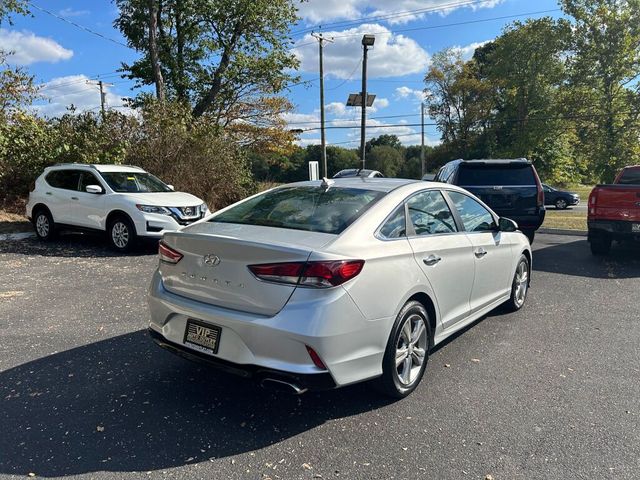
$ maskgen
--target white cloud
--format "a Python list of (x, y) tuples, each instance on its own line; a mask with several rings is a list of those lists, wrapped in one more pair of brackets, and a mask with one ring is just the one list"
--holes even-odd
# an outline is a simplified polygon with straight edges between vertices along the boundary
[(452, 0), (310, 0), (301, 4), (299, 8), (299, 15), (310, 24), (314, 24), (341, 19), (352, 20), (375, 16), (389, 16), (383, 20), (391, 24), (399, 24), (423, 18), (429, 14), (445, 15), (459, 8), (470, 8), (474, 10), (485, 8), (492, 8), (504, 0), (488, 0), (479, 3), (465, 2), (452, 2)]
[[(98, 112), (100, 108), (100, 91), (96, 85), (88, 83), (89, 78), (84, 75), (73, 75), (55, 78), (41, 86), (41, 94), (49, 102), (41, 102), (33, 107), (39, 115), (49, 117), (56, 117), (68, 112), (68, 108), (72, 105), (77, 113), (93, 110)], [(118, 95), (111, 91), (109, 86), (105, 86), (107, 108), (116, 108), (122, 113), (132, 114), (133, 110), (125, 106), (123, 99)]]
[(465, 46), (456, 46), (452, 47), (453, 50), (459, 52), (463, 60), (467, 61), (471, 59), (474, 54), (476, 49), (483, 46), (492, 40), (485, 40), (487, 41), (475, 42)]
[(375, 103), (374, 101), (374, 106), (378, 109), (384, 108), (388, 107), (390, 103), (388, 99), (386, 98), (376, 98)]
[(345, 116), (348, 112), (347, 108), (345, 103), (341, 102), (331, 102), (325, 106), (325, 112), (338, 116)]
[(72, 8), (68, 7), (63, 9), (59, 11), (58, 12), (59, 15), (65, 17), (75, 17), (87, 15), (91, 12), (88, 10), (75, 10)]
[(411, 99), (416, 100), (420, 102), (425, 99), (425, 95), (423, 90), (419, 89), (413, 89), (406, 86), (402, 86), (395, 89), (395, 93), (397, 98), (406, 99)]
[[(326, 75), (332, 75), (338, 78), (347, 79), (357, 75), (360, 70), (359, 65), (362, 54), (361, 38), (363, 34), (376, 34), (375, 46), (369, 51), (368, 62), (368, 74), (370, 78), (402, 76), (425, 71), (430, 59), (426, 51), (414, 40), (406, 36), (392, 34), (389, 29), (377, 24), (366, 24), (342, 31), (324, 32), (326, 37), (335, 37), (334, 43), (327, 45), (324, 50), (324, 66)], [(317, 44), (309, 33), (298, 42), (299, 47), (293, 49), (300, 62), (302, 71), (309, 72), (318, 72), (318, 53)]]
[(21, 65), (29, 65), (36, 62), (44, 62), (55, 63), (61, 60), (69, 60), (73, 55), (73, 51), (65, 48), (52, 39), (38, 36), (31, 32), (27, 31), (17, 31), (0, 28), (0, 47), (3, 51), (12, 53), (7, 59), (11, 63)]

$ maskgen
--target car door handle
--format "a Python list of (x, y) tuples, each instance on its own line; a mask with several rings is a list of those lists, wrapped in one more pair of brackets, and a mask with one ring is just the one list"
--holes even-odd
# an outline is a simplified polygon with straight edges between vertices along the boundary
[(423, 263), (428, 266), (432, 266), (435, 265), (443, 259), (439, 256), (433, 254), (423, 259)]
[(474, 252), (474, 253), (477, 258), (481, 258), (485, 256), (488, 252), (483, 248), (479, 248), (479, 249)]
[(52, 192), (48, 192), (50, 191), (44, 193), (47, 195), (52, 195)]
[(79, 200), (78, 197), (71, 197), (71, 200)]

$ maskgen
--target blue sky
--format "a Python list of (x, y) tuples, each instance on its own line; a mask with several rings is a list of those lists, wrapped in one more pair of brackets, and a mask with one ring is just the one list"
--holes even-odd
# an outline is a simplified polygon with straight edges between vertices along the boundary
[[(292, 87), (288, 95), (296, 109), (286, 117), (291, 127), (309, 130), (301, 135), (300, 145), (319, 143), (318, 47), (308, 30), (322, 30), (325, 36), (334, 37), (334, 42), (325, 46), (325, 98), (328, 126), (353, 127), (327, 130), (327, 143), (358, 147), (360, 110), (344, 106), (349, 93), (359, 91), (361, 79), (361, 36), (366, 33), (376, 34), (376, 43), (369, 56), (369, 92), (377, 95), (373, 109), (368, 110), (368, 138), (384, 133), (397, 134), (406, 145), (420, 143), (420, 127), (411, 125), (419, 122), (422, 81), (432, 54), (447, 47), (459, 47), (464, 56), (470, 57), (475, 47), (496, 37), (507, 24), (515, 20), (548, 15), (557, 17), (561, 14), (556, 0), (310, 0), (300, 6), (301, 23), (294, 27), (295, 51), (301, 62), (300, 77), (310, 83)], [(5, 21), (0, 28), (0, 49), (14, 51), (12, 63), (24, 65), (43, 86), (42, 93), (50, 99), (39, 104), (38, 109), (44, 116), (63, 113), (70, 103), (80, 110), (99, 109), (98, 87), (87, 83), (87, 79), (100, 79), (113, 85), (107, 88), (108, 107), (124, 110), (122, 98), (134, 96), (132, 82), (122, 79), (116, 72), (122, 62), (130, 62), (137, 58), (136, 52), (122, 45), (127, 43), (112, 25), (117, 15), (115, 5), (107, 0), (34, 0), (34, 4), (57, 16), (32, 8), (33, 17), (15, 17), (13, 27)], [(439, 135), (435, 127), (427, 126), (427, 143), (438, 143)], [(106, 39), (65, 22), (56, 15), (103, 35)]]

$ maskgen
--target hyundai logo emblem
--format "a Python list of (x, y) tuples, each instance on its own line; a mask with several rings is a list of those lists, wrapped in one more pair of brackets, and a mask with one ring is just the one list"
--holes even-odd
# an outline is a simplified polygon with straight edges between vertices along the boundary
[(203, 257), (204, 261), (204, 262), (207, 266), (214, 267), (220, 264), (221, 260), (217, 255), (213, 254), (208, 254)]

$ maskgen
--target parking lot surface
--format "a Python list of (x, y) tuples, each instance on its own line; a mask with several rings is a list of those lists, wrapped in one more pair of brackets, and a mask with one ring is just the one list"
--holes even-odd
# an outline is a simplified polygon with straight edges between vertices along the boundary
[(402, 401), (387, 400), (364, 385), (295, 397), (266, 391), (246, 381), (182, 360), (156, 347), (147, 336), (146, 288), (157, 261), (152, 245), (126, 257), (112, 254), (100, 239), (71, 234), (48, 246), (31, 239), (0, 244), (0, 476), (115, 478), (300, 479), (315, 478), (376, 479), (483, 479), (489, 474), (495, 479), (640, 479), (640, 251), (617, 246), (610, 257), (592, 258), (585, 237), (539, 234), (535, 242), (533, 282), (525, 308), (514, 315), (495, 312), (437, 348), (430, 359), (425, 378), (414, 394)]

